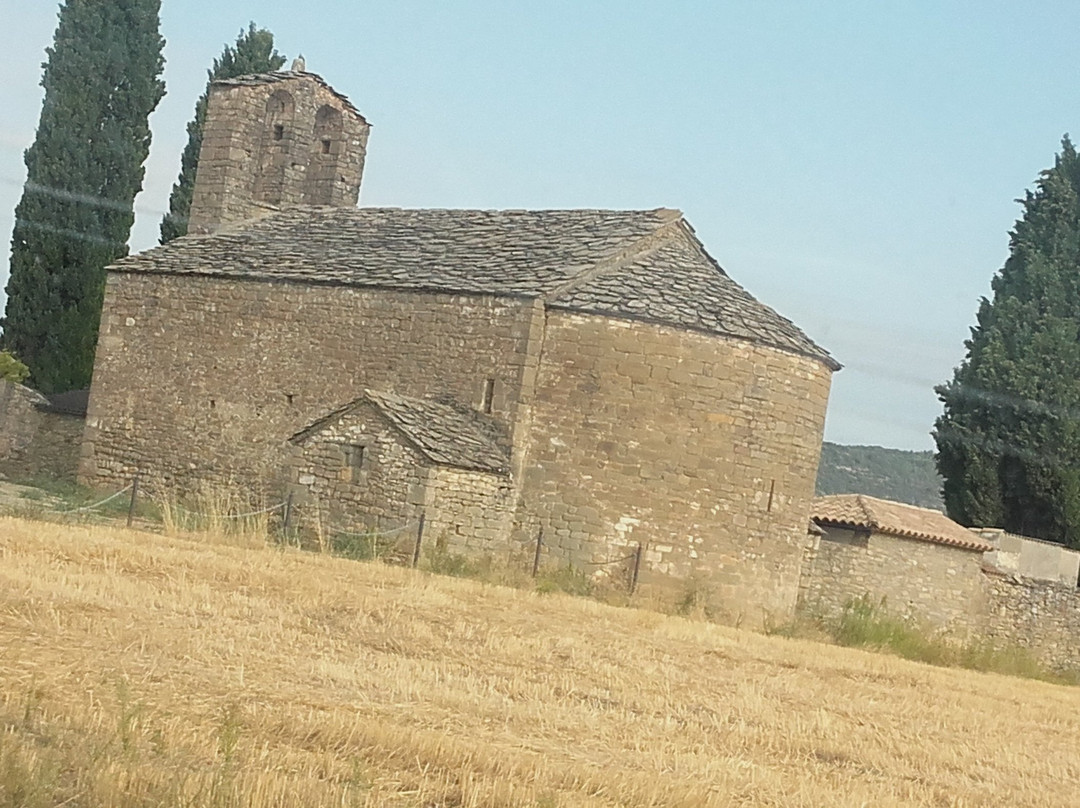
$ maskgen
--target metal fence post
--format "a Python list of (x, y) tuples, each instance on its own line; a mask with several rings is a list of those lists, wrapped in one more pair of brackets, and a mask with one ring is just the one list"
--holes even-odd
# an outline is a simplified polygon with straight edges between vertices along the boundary
[(536, 578), (538, 574), (541, 557), (541, 551), (543, 544), (543, 528), (541, 527), (538, 532), (532, 569), (532, 577)]
[(293, 493), (291, 490), (287, 493), (287, 497), (284, 505), (283, 520), (283, 536), (287, 539), (288, 534), (293, 514)]
[(634, 563), (629, 592), (631, 596), (635, 593), (638, 582), (642, 557), (643, 551), (643, 546), (639, 541), (634, 557)]
[(132, 527), (139, 488), (140, 476), (140, 471), (137, 469), (134, 476), (131, 489), (131, 493), (127, 517), (127, 527)]
[(422, 541), (425, 523), (425, 513), (423, 510), (420, 515), (417, 533), (414, 548), (412, 560), (412, 567), (417, 568), (420, 556)]

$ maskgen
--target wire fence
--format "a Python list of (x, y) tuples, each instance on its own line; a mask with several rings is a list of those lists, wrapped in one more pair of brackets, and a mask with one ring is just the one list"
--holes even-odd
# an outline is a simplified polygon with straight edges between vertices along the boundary
[(54, 512), (60, 514), (70, 514), (88, 512), (96, 509), (116, 499), (122, 495), (133, 489), (134, 483), (133, 483), (120, 490), (96, 502), (84, 506), (67, 509), (55, 510)]
[[(320, 536), (331, 535), (332, 549), (350, 557), (359, 557), (356, 552), (357, 543), (367, 542), (371, 552), (363, 557), (379, 559), (378, 542), (400, 537), (408, 531), (416, 530), (411, 553), (399, 547), (395, 552), (384, 553), (383, 557), (397, 557), (405, 561), (411, 560), (411, 566), (418, 567), (423, 545), (426, 513), (422, 510), (419, 517), (391, 528), (357, 531), (346, 525), (336, 524), (326, 525), (317, 515), (313, 524)], [(163, 511), (172, 510), (190, 519), (204, 520), (209, 523), (220, 521), (234, 524), (246, 519), (280, 514), (276, 531), (283, 542), (294, 540), (300, 545), (298, 530), (301, 521), (291, 493), (285, 499), (270, 505), (234, 513), (219, 510), (201, 511), (171, 501), (161, 506)], [(132, 525), (140, 492), (140, 473), (137, 472), (128, 485), (99, 500), (75, 507), (49, 510), (58, 515), (89, 514), (128, 494), (127, 525)], [(579, 561), (578, 566), (599, 569), (632, 563), (628, 582), (630, 595), (636, 590), (645, 546), (639, 542), (634, 551), (621, 557), (600, 561)], [(539, 529), (534, 538), (528, 535), (508, 537), (512, 545), (533, 545), (532, 578), (538, 577), (545, 546), (543, 529)], [(348, 539), (347, 543), (340, 543), (340, 539)]]
[(288, 500), (283, 500), (277, 504), (264, 508), (236, 514), (226, 513), (206, 513), (194, 511), (184, 507), (177, 503), (170, 506), (183, 513), (193, 517), (209, 519), (227, 519), (232, 520), (249, 518), (278, 511), (286, 508), (288, 504)]
[(397, 535), (409, 529), (419, 525), (419, 520), (414, 520), (395, 528), (389, 530), (383, 531), (378, 530), (360, 533), (348, 531), (343, 528), (332, 526), (326, 530), (335, 535), (345, 536), (353, 538), (368, 539), (372, 539), (385, 538)]

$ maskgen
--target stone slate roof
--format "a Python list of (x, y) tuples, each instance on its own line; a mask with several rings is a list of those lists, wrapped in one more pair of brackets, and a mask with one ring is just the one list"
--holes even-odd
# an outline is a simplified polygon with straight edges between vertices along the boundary
[(118, 262), (111, 271), (166, 273), (506, 296), (543, 300), (550, 307), (630, 318), (743, 339), (816, 358), (835, 370), (841, 367), (795, 325), (755, 299), (727, 275), (706, 252), (679, 211), (664, 209), (641, 211), (581, 210), (512, 211), (337, 208), (297, 206), (208, 235), (184, 237)]
[(239, 86), (252, 86), (273, 84), (295, 79), (308, 79), (314, 81), (327, 90), (342, 102), (347, 109), (357, 117), (367, 123), (364, 117), (351, 102), (347, 96), (336, 90), (317, 74), (304, 71), (290, 71), (276, 71), (215, 80), (211, 85), (224, 87)]
[(407, 397), (384, 391), (366, 390), (364, 395), (314, 422), (289, 438), (292, 442), (302, 443), (339, 418), (365, 404), (371, 403), (418, 451), (435, 464), (505, 475), (509, 473), (509, 452), (498, 443), (500, 429), (494, 420), (462, 406), (445, 402)]
[(973, 532), (953, 521), (938, 511), (857, 494), (816, 497), (811, 504), (811, 518), (820, 525), (864, 529), (879, 533), (953, 546), (980, 552), (991, 551), (994, 547)]
[(45, 396), (45, 401), (35, 405), (39, 411), (52, 413), (85, 417), (87, 412), (90, 389), (85, 388)]

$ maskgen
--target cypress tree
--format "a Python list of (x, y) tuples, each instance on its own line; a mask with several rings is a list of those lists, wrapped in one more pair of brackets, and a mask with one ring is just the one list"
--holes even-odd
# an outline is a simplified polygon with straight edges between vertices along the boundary
[(274, 48), (273, 34), (265, 29), (257, 29), (253, 21), (247, 31), (241, 30), (234, 46), (226, 45), (221, 56), (215, 59), (208, 73), (208, 81), (205, 90), (196, 103), (194, 118), (187, 124), (188, 140), (182, 155), (180, 175), (170, 195), (169, 210), (160, 225), (160, 244), (186, 234), (189, 213), (194, 188), (211, 84), (215, 80), (278, 70), (286, 60)]
[(966, 525), (999, 526), (1017, 533), (1080, 547), (1080, 158), (1067, 136), (1052, 168), (1042, 172), (1034, 189), (1022, 198), (1023, 212), (1010, 235), (1010, 255), (992, 283), (993, 300), (982, 299), (967, 347), (967, 355), (950, 382), (935, 389), (945, 408), (935, 425), (938, 468), (944, 479), (944, 497), (949, 516)]
[(3, 344), (31, 367), (30, 383), (47, 393), (85, 386), (90, 382), (104, 285), (104, 267), (127, 253), (126, 243), (134, 220), (133, 202), (141, 187), (150, 143), (149, 116), (164, 94), (162, 40), (159, 31), (160, 0), (67, 0), (61, 7), (53, 45), (48, 50), (42, 79), (45, 95), (35, 141), (26, 152), (27, 180), (16, 212), (6, 315), (3, 321)]

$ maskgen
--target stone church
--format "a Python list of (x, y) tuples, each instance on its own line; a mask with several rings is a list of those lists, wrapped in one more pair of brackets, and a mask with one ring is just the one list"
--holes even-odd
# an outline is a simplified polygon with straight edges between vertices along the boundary
[(356, 207), (370, 127), (350, 101), (312, 73), (288, 71), (216, 82), (212, 89), (188, 235), (110, 266), (79, 474), (97, 486), (126, 483), (134, 473), (180, 488), (209, 483), (232, 486), (266, 497), (292, 492), (299, 507), (334, 524), (384, 530), (426, 519), (425, 541), (459, 552), (499, 555), (516, 546), (531, 547), (541, 530), (545, 562), (598, 569), (642, 546), (641, 583), (675, 592), (691, 583), (707, 586), (720, 607), (750, 623), (794, 610), (834, 360), (792, 323), (755, 299), (724, 273), (678, 210), (459, 210)]

